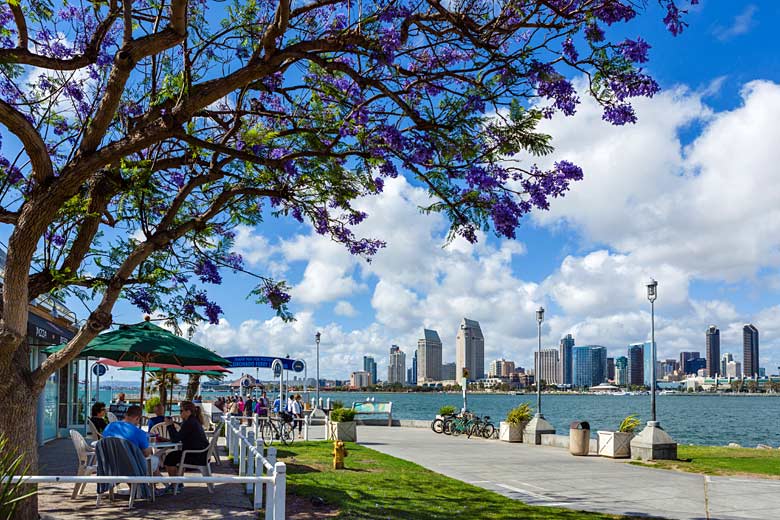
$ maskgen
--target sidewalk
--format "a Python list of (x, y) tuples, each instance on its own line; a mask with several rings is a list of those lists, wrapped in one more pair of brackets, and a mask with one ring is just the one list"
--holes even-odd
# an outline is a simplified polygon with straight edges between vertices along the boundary
[(780, 481), (774, 480), (706, 476), (641, 467), (601, 457), (574, 457), (566, 449), (509, 443), (492, 440), (437, 435), (428, 429), (414, 428), (359, 426), (358, 437), (361, 444), (384, 453), (414, 462), (437, 472), (533, 505), (554, 506), (615, 514), (689, 520), (733, 520), (777, 518), (780, 514)]

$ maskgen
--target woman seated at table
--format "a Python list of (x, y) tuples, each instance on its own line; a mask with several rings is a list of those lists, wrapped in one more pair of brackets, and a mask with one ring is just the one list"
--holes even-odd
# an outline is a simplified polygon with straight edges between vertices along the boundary
[[(169, 439), (174, 442), (181, 442), (182, 450), (173, 451), (166, 456), (164, 463), (170, 476), (178, 476), (178, 466), (181, 460), (182, 451), (193, 450), (202, 450), (208, 447), (209, 443), (201, 423), (200, 409), (191, 402), (185, 401), (180, 404), (182, 422), (180, 428), (177, 432), (169, 416), (164, 419)], [(208, 452), (186, 454), (185, 464), (205, 466), (208, 458)], [(171, 484), (168, 489), (172, 490), (175, 484)], [(183, 484), (179, 484), (180, 489)]]
[(103, 434), (102, 433), (105, 428), (109, 423), (108, 419), (106, 417), (107, 412), (105, 403), (101, 402), (97, 402), (92, 405), (90, 421), (91, 421), (99, 433)]

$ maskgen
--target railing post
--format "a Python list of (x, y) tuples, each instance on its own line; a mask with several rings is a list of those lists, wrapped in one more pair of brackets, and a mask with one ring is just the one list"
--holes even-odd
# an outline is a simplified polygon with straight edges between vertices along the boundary
[(246, 473), (246, 460), (247, 448), (245, 444), (246, 430), (246, 425), (242, 424), (239, 431), (240, 434), (238, 438), (239, 442), (239, 475), (244, 476)]
[(285, 520), (286, 486), (286, 465), (281, 462), (276, 462), (274, 466), (274, 520)]
[[(255, 463), (255, 458), (253, 450), (255, 442), (255, 436), (254, 432), (250, 430), (247, 434), (248, 443), (247, 452), (246, 463), (247, 467), (246, 474), (249, 476), (255, 476), (256, 472)], [(246, 483), (245, 488), (247, 495), (253, 491), (252, 487), (255, 483)]]
[[(254, 509), (257, 510), (262, 507), (263, 499), (263, 489), (264, 485), (261, 479), (260, 481), (255, 481), (254, 488), (254, 495), (253, 499)], [(255, 463), (257, 470), (255, 476), (262, 479), (265, 470), (262, 457), (259, 453), (255, 457)]]
[(232, 424), (230, 416), (226, 414), (224, 417), (225, 436), (226, 448), (228, 454), (228, 458), (232, 458)]
[(304, 418), (304, 438), (307, 442), (309, 439), (309, 424), (311, 416), (311, 414), (310, 414)]
[(232, 421), (233, 429), (232, 441), (234, 457), (233, 460), (235, 465), (237, 459), (237, 453), (239, 445), (239, 441), (237, 433), (237, 418), (233, 417)]

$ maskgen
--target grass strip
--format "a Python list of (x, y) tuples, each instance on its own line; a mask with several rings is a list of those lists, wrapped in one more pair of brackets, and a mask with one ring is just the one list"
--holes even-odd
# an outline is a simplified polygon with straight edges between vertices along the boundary
[(278, 459), (287, 464), (288, 490), (292, 494), (315, 503), (321, 500), (328, 506), (339, 508), (338, 518), (359, 519), (437, 519), (470, 518), (505, 520), (534, 519), (589, 520), (625, 518), (618, 516), (556, 508), (533, 506), (434, 472), (413, 463), (384, 454), (363, 446), (347, 443), (348, 454), (344, 470), (332, 470), (332, 442), (302, 442), (286, 447), (279, 447)]
[(737, 448), (689, 445), (678, 445), (678, 460), (661, 460), (649, 462), (633, 462), (634, 464), (666, 469), (713, 475), (732, 475), (780, 478), (780, 450), (748, 448)]

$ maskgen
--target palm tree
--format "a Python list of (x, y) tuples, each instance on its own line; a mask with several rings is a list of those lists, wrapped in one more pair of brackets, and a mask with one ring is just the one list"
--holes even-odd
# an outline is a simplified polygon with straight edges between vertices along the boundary
[[(186, 396), (186, 400), (193, 400), (195, 396), (198, 393), (200, 384), (200, 378), (203, 377), (199, 374), (189, 374), (187, 385)], [(223, 374), (222, 376), (208, 375), (208, 379), (211, 381), (222, 381), (225, 377)]]
[(177, 375), (172, 373), (165, 373), (161, 372), (152, 372), (147, 375), (148, 376), (146, 392), (150, 394), (155, 393), (159, 394), (161, 403), (165, 407), (168, 400), (168, 388), (181, 383)]

